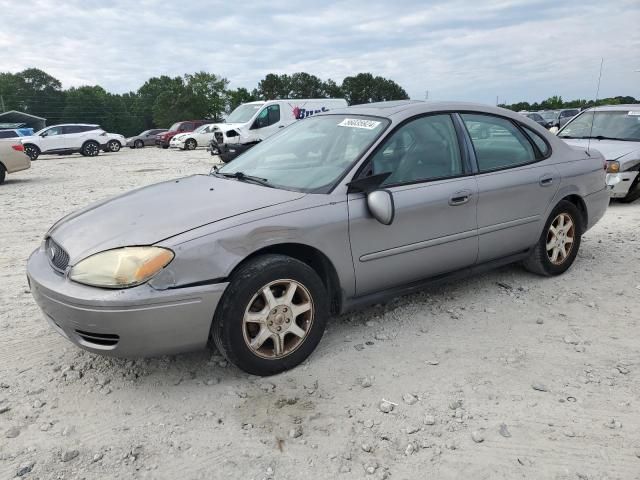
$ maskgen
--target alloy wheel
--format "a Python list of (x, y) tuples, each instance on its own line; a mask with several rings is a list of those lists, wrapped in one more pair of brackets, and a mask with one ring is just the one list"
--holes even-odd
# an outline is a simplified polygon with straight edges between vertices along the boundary
[(111, 152), (117, 152), (120, 150), (121, 146), (119, 142), (114, 140), (109, 143), (108, 147)]
[(245, 311), (243, 322), (243, 334), (246, 345), (257, 356), (269, 359), (280, 359), (294, 352), (305, 340), (311, 328), (314, 318), (314, 307), (312, 298), (307, 288), (299, 282), (289, 279), (283, 279), (271, 282), (260, 289), (251, 299)]
[(575, 223), (569, 214), (563, 212), (556, 216), (549, 227), (547, 234), (546, 250), (549, 260), (556, 265), (561, 265), (569, 256), (572, 250), (575, 238)]

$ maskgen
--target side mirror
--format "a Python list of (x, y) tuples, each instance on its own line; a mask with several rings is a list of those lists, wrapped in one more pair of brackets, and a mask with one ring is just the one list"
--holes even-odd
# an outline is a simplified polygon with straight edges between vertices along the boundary
[(48, 133), (46, 132), (43, 133), (39, 135), (44, 138), (44, 137), (48, 136)]
[(395, 209), (392, 192), (385, 190), (376, 190), (367, 194), (367, 205), (370, 212), (376, 220), (385, 225), (391, 225), (394, 219), (395, 213)]

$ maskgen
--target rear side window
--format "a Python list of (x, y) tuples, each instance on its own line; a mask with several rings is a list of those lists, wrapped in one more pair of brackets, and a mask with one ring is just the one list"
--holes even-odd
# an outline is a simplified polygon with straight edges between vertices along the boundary
[(85, 132), (87, 127), (83, 126), (74, 125), (70, 125), (68, 126), (64, 126), (63, 129), (62, 133), (65, 134), (70, 134)]
[(0, 138), (14, 138), (19, 136), (16, 132), (8, 130), (2, 131), (1, 129), (0, 131)]
[(510, 121), (501, 117), (479, 114), (460, 114), (463, 120), (472, 140), (480, 172), (484, 172), (513, 167), (536, 161), (535, 151), (531, 143), (519, 129)]
[(277, 104), (273, 105), (268, 106), (268, 115), (269, 125), (272, 125), (279, 122), (280, 120), (280, 106)]
[(547, 157), (550, 153), (550, 149), (548, 145), (544, 139), (540, 135), (524, 125), (520, 125), (525, 131), (532, 141), (533, 141), (543, 157)]

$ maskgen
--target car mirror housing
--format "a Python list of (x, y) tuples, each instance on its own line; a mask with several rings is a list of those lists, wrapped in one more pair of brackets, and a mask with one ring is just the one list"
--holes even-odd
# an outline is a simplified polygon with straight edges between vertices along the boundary
[(392, 193), (388, 190), (376, 190), (367, 194), (367, 205), (370, 212), (376, 220), (385, 225), (391, 225), (395, 216), (395, 207)]

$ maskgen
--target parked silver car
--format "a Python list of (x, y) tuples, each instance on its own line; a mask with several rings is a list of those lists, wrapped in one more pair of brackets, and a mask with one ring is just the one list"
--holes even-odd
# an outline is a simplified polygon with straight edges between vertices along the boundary
[(576, 117), (556, 134), (568, 143), (584, 149), (591, 148), (596, 149), (603, 154), (607, 162), (610, 183), (614, 184), (611, 194), (612, 198), (618, 198), (625, 202), (631, 202), (640, 198), (640, 104), (629, 104), (597, 107), (586, 110)]
[(32, 294), (55, 330), (79, 346), (93, 352), (123, 356), (156, 355), (203, 348), (210, 339), (229, 360), (251, 374), (269, 375), (294, 367), (309, 356), (322, 337), (328, 316), (414, 290), (427, 283), (521, 260), (530, 271), (545, 275), (559, 275), (575, 260), (582, 235), (602, 217), (608, 205), (604, 160), (599, 154), (571, 147), (524, 116), (499, 108), (463, 103), (431, 103), (404, 101), (350, 107), (311, 117), (289, 126), (208, 175), (197, 175), (145, 187), (91, 206), (63, 218), (48, 231), (41, 246), (30, 256), (27, 269)]
[(167, 129), (152, 129), (141, 132), (140, 134), (126, 139), (126, 145), (132, 148), (142, 148), (146, 146), (155, 146), (156, 136), (167, 131)]

